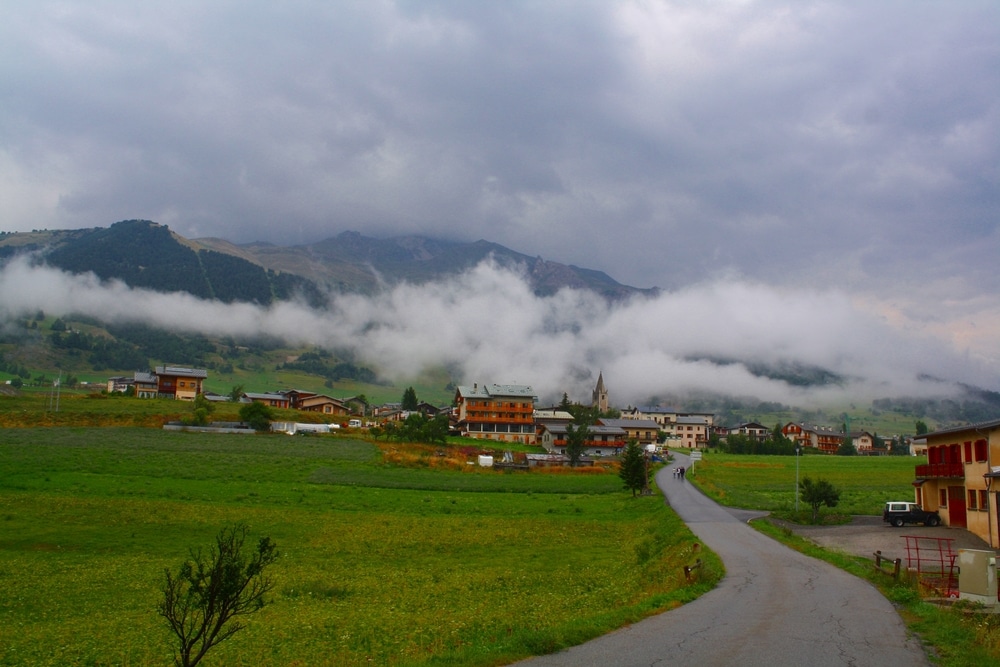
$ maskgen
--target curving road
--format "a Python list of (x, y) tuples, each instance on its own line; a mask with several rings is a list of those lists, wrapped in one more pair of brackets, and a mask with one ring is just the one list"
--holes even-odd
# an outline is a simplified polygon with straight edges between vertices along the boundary
[[(688, 481), (673, 478), (668, 468), (658, 474), (656, 480), (671, 506), (702, 542), (721, 557), (728, 573), (717, 588), (693, 602), (557, 654), (533, 658), (517, 664), (532, 667), (647, 667), (652, 665), (757, 666), (809, 665), (813, 667), (855, 666), (912, 667), (930, 664), (918, 640), (910, 635), (894, 607), (871, 585), (821, 561), (806, 557), (759, 533), (695, 489)], [(690, 466), (686, 456), (677, 456), (677, 465)]]

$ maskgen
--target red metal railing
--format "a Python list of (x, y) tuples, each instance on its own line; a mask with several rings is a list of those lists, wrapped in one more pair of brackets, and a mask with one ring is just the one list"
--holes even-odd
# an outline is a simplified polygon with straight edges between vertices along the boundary
[(960, 463), (941, 463), (925, 464), (916, 466), (916, 478), (964, 478), (964, 465)]

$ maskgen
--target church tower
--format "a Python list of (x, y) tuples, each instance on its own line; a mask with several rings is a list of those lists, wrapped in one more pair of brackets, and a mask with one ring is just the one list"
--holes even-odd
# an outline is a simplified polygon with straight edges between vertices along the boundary
[(603, 374), (601, 371), (597, 383), (592, 395), (592, 406), (598, 409), (599, 412), (605, 412), (609, 409), (608, 396), (608, 391), (604, 383)]

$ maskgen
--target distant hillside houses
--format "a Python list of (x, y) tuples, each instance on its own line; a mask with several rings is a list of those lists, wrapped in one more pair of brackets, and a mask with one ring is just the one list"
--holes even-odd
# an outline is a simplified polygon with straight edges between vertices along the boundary
[(207, 376), (207, 370), (172, 366), (157, 366), (152, 372), (135, 372), (132, 377), (118, 376), (107, 379), (107, 392), (127, 392), (131, 388), (136, 396), (142, 398), (173, 398), (179, 400), (193, 400), (199, 394), (203, 393), (203, 383)]
[[(557, 407), (537, 408), (535, 390), (529, 385), (488, 383), (457, 386), (452, 405), (443, 407), (421, 402), (414, 411), (403, 410), (401, 402), (370, 406), (360, 397), (339, 398), (306, 390), (286, 389), (269, 392), (245, 392), (237, 399), (242, 402), (257, 402), (276, 408), (319, 413), (335, 420), (341, 417), (369, 425), (405, 420), (414, 413), (431, 418), (443, 413), (449, 417), (449, 433), (477, 439), (543, 446), (550, 458), (563, 456), (569, 426), (574, 423), (574, 415)], [(728, 427), (715, 423), (715, 414), (708, 412), (696, 412), (656, 405), (627, 407), (616, 418), (602, 417), (590, 426), (584, 454), (593, 457), (618, 455), (631, 439), (644, 446), (662, 444), (673, 448), (694, 450), (707, 448), (713, 436), (723, 440), (734, 434), (762, 442), (770, 438), (773, 429), (753, 420)], [(200, 394), (213, 401), (229, 401), (232, 397), (205, 393), (203, 387), (207, 370), (165, 365), (150, 371), (107, 379), (107, 392), (132, 392), (140, 398), (162, 397), (190, 401)], [(846, 438), (841, 429), (799, 422), (790, 422), (781, 427), (782, 434), (799, 446), (830, 454), (837, 453)], [(876, 446), (876, 435), (864, 430), (850, 433), (851, 441), (859, 454), (883, 454), (888, 448)], [(592, 408), (608, 414), (609, 392), (600, 373), (592, 397)]]

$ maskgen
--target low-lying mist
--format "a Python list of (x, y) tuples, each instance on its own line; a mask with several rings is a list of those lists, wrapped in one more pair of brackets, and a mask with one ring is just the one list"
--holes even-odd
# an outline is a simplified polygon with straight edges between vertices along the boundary
[[(797, 406), (817, 406), (895, 396), (940, 396), (949, 392), (952, 380), (994, 388), (996, 372), (972, 361), (940, 339), (912, 334), (856, 305), (845, 292), (782, 289), (730, 280), (697, 285), (655, 297), (612, 304), (589, 292), (566, 289), (546, 298), (533, 294), (523, 274), (486, 262), (453, 279), (422, 285), (399, 285), (375, 296), (332, 294), (327, 310), (314, 309), (293, 301), (267, 307), (202, 300), (183, 293), (162, 294), (31, 264), (27, 259), (13, 259), (0, 271), (0, 314), (10, 318), (41, 310), (57, 317), (84, 315), (109, 322), (139, 322), (180, 333), (196, 332), (212, 336), (272, 336), (295, 346), (308, 345), (351, 350), (359, 363), (372, 367), (386, 380), (403, 383), (427, 368), (448, 367), (458, 383), (516, 383), (533, 385), (542, 402), (557, 401), (566, 391), (572, 399), (587, 401), (600, 370), (617, 405), (648, 403), (649, 397), (698, 392), (745, 396)], [(838, 380), (822, 385), (803, 386), (762, 376), (760, 368), (815, 368)]]

